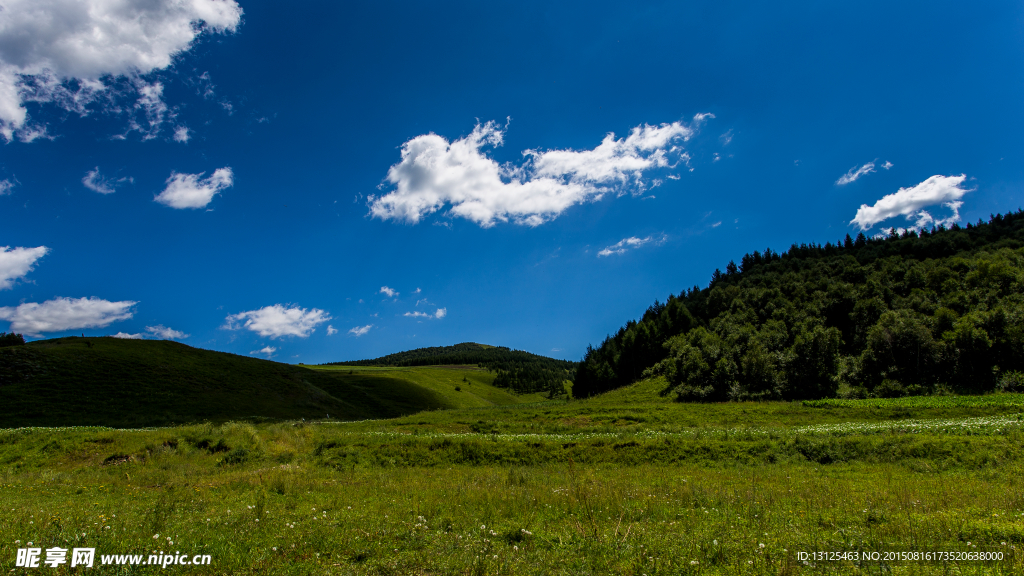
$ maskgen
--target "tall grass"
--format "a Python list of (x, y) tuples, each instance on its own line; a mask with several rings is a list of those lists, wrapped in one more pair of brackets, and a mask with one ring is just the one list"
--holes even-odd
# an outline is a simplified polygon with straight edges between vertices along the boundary
[[(979, 427), (968, 435), (950, 425), (926, 426), (912, 433), (884, 425), (872, 430), (769, 426), (754, 434), (751, 427), (709, 427), (677, 433), (596, 433), (567, 439), (558, 433), (446, 432), (445, 426), (393, 421), (348, 424), (210, 424), (139, 430), (87, 428), (0, 431), (0, 554), (11, 567), (18, 546), (96, 547), (100, 554), (170, 552), (211, 554), (212, 567), (166, 569), (194, 573), (237, 574), (837, 574), (1020, 574), (1024, 567), (1016, 553), (1024, 543), (1024, 492), (1019, 488), (1024, 465), (1020, 427)], [(1001, 563), (799, 562), (796, 551), (873, 551), (914, 550), (1000, 550), (1006, 557)], [(123, 568), (96, 567), (90, 573), (133, 573)], [(776, 409), (766, 404), (754, 420)], [(58, 575), (71, 570), (40, 568)]]

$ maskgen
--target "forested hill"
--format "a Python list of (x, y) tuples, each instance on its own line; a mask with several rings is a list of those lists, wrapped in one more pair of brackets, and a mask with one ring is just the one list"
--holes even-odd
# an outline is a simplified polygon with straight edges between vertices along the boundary
[(639, 321), (630, 321), (596, 348), (589, 347), (578, 369), (573, 390), (574, 396), (588, 396), (628, 384), (644, 376), (664, 374), (670, 386), (665, 390), (683, 400), (797, 399), (843, 396), (894, 396), (932, 393), (946, 390), (973, 393), (1021, 387), (1024, 377), (1024, 212), (993, 216), (989, 222), (869, 238), (861, 234), (823, 245), (800, 244), (779, 255), (770, 249), (745, 255), (738, 266), (731, 261), (724, 271), (716, 270), (707, 288), (695, 287), (650, 306)]
[(328, 365), (377, 366), (415, 366), (438, 365), (468, 365), (477, 364), (481, 358), (492, 359), (491, 350), (502, 350), (506, 351), (510, 349), (475, 343), (468, 342), (448, 346), (420, 348), (396, 353), (374, 359), (328, 363)]
[(575, 362), (559, 360), (509, 348), (473, 343), (461, 343), (450, 346), (421, 348), (392, 354), (375, 359), (328, 363), (331, 365), (376, 366), (476, 365), (498, 373), (492, 385), (510, 389), (518, 393), (548, 392), (553, 398), (564, 394), (563, 385), (566, 380), (572, 380), (576, 366)]

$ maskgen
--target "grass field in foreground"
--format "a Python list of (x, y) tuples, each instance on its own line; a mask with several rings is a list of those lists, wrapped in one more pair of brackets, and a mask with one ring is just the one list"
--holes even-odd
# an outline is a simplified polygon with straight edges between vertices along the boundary
[[(794, 403), (683, 405), (660, 401), (655, 381), (625, 391), (637, 401), (625, 407), (614, 396), (586, 401), (430, 412), (392, 420), (349, 423), (211, 424), (146, 430), (74, 429), (29, 429), (0, 431), (0, 561), (13, 568), (16, 548), (27, 545), (97, 548), (97, 554), (149, 554), (154, 551), (211, 554), (210, 568), (169, 567), (165, 570), (207, 574), (510, 574), (1024, 574), (1018, 551), (1024, 543), (1024, 431), (1017, 395), (1000, 395), (970, 402), (870, 404), (817, 407)], [(1001, 562), (800, 562), (796, 552), (826, 551), (996, 551), (1004, 554)], [(160, 568), (94, 568), (95, 574), (154, 573)], [(667, 409), (638, 423), (642, 407)]]

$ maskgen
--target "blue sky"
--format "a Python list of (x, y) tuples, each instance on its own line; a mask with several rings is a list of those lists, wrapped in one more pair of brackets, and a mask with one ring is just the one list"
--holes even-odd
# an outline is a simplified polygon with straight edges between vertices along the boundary
[(973, 220), (1022, 207), (1024, 176), (1024, 11), (1019, 3), (864, 3), (842, 6), (819, 3), (609, 3), (281, 3), (237, 1), (0, 0), (0, 247), (0, 327), (40, 338), (76, 334), (174, 338), (193, 346), (306, 364), (371, 357), (412, 348), (475, 340), (573, 360), (656, 300), (708, 281), (713, 270), (750, 251), (915, 226)]

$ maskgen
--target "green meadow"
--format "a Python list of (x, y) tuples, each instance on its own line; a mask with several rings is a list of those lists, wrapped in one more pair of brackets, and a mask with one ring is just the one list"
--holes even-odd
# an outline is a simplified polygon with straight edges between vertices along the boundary
[[(336, 420), (214, 423), (135, 429), (88, 427), (8, 429), (0, 432), (0, 555), (14, 573), (73, 573), (79, 568), (14, 569), (17, 547), (96, 547), (96, 574), (190, 573), (195, 574), (630, 574), (1024, 574), (1024, 535), (1024, 394), (831, 401), (681, 404), (662, 395), (666, 381), (657, 378), (585, 400), (504, 399), (499, 389), (487, 390), (486, 372), (453, 368), (370, 369), (330, 368), (344, 378), (405, 378), (458, 406), (387, 419), (344, 422)], [(101, 554), (210, 554), (210, 566), (98, 566)], [(801, 559), (800, 553), (845, 552), (844, 560)], [(908, 560), (902, 555), (946, 553), (946, 559)], [(972, 560), (977, 552), (998, 555), (1002, 561)]]

